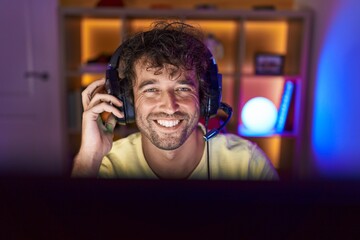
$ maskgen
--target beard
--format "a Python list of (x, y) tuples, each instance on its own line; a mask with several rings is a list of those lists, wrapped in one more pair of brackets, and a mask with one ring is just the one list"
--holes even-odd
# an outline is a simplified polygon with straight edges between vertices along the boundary
[(182, 145), (183, 145), (187, 138), (187, 135), (185, 131), (182, 131), (180, 135), (176, 136), (174, 136), (171, 134), (165, 134), (161, 136), (157, 133), (153, 131), (150, 134), (150, 141), (157, 147), (163, 150), (174, 150), (178, 148)]
[[(158, 148), (164, 150), (174, 150), (178, 148), (183, 145), (192, 133), (196, 128), (198, 124), (199, 117), (199, 113), (195, 113), (194, 115), (190, 115), (186, 113), (181, 112), (177, 112), (171, 115), (164, 113), (151, 113), (146, 117), (146, 121), (142, 121), (141, 119), (145, 119), (140, 115), (139, 117), (139, 121), (137, 121), (138, 128), (143, 135), (150, 140), (150, 142)], [(180, 121), (177, 131), (164, 132), (159, 129), (159, 124), (154, 120), (159, 119), (164, 119), (164, 118), (181, 120)]]

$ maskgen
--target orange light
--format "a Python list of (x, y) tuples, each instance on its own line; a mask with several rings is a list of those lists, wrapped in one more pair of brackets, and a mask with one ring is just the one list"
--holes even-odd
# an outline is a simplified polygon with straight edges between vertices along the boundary
[(86, 18), (82, 20), (81, 36), (82, 40), (81, 53), (82, 51), (81, 60), (83, 64), (90, 59), (95, 58), (101, 54), (105, 53), (108, 54), (112, 54), (115, 50), (121, 43), (121, 36), (120, 31), (122, 27), (121, 24), (120, 19), (106, 19), (90, 18)]
[(280, 156), (281, 142), (281, 138), (280, 136), (276, 136), (271, 138), (264, 148), (267, 148), (262, 150), (264, 150), (271, 161), (275, 168), (279, 168), (280, 164)]
[(287, 41), (288, 25), (286, 21), (249, 21), (245, 23), (245, 31), (249, 34), (251, 39), (257, 39), (257, 46), (261, 48), (265, 48), (271, 50), (280, 54), (285, 54), (287, 47)]
[(136, 33), (142, 31), (150, 30), (151, 26), (151, 25), (154, 21), (154, 19), (138, 19), (130, 21), (129, 22), (129, 29), (131, 32), (132, 33)]
[(81, 78), (81, 86), (84, 87), (88, 86), (91, 83), (96, 80), (98, 80), (102, 78), (104, 78), (105, 73), (104, 71), (104, 74), (98, 73), (100, 74), (83, 74)]
[(244, 26), (246, 34), (245, 35), (245, 47), (246, 45), (245, 59), (243, 67), (243, 73), (248, 74), (252, 74), (254, 71), (254, 57), (257, 52), (264, 52), (277, 54), (286, 55), (287, 52), (288, 24), (286, 21), (247, 21)]

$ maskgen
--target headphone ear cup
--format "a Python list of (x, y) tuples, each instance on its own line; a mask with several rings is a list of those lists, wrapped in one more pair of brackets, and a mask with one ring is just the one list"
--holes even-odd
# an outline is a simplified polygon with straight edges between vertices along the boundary
[(133, 101), (127, 98), (125, 92), (125, 88), (119, 83), (124, 82), (124, 79), (120, 80), (118, 76), (118, 72), (117, 69), (112, 68), (114, 67), (109, 66), (106, 72), (106, 77), (105, 88), (108, 94), (112, 95), (119, 99), (123, 103), (123, 107), (118, 107), (119, 110), (124, 113), (124, 117), (120, 118), (116, 117), (117, 122), (122, 125), (124, 125), (135, 122), (135, 112), (134, 108)]
[(204, 79), (208, 84), (208, 97), (206, 98), (206, 102), (201, 110), (201, 115), (207, 118), (209, 118), (214, 117), (217, 113), (218, 109), (220, 108), (220, 104), (222, 95), (222, 75), (218, 73), (218, 71), (217, 66), (213, 57), (211, 56), (209, 60), (208, 69), (205, 74)]
[[(135, 110), (133, 102), (128, 96), (127, 98), (125, 92), (121, 92), (123, 105), (124, 112), (126, 117), (125, 120), (125, 124), (135, 123)], [(120, 89), (124, 90), (123, 88)]]

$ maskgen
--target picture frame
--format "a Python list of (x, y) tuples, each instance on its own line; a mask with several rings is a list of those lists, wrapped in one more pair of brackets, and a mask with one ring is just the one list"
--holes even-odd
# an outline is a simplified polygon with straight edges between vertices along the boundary
[(284, 64), (285, 56), (280, 54), (268, 53), (256, 53), (255, 56), (255, 74), (258, 75), (282, 75), (284, 71)]

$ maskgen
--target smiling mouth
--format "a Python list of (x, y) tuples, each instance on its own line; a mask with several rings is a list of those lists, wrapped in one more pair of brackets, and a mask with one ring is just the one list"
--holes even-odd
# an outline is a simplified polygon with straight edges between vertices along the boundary
[(177, 126), (180, 122), (180, 120), (156, 120), (157, 123), (162, 126), (165, 127), (169, 128)]

